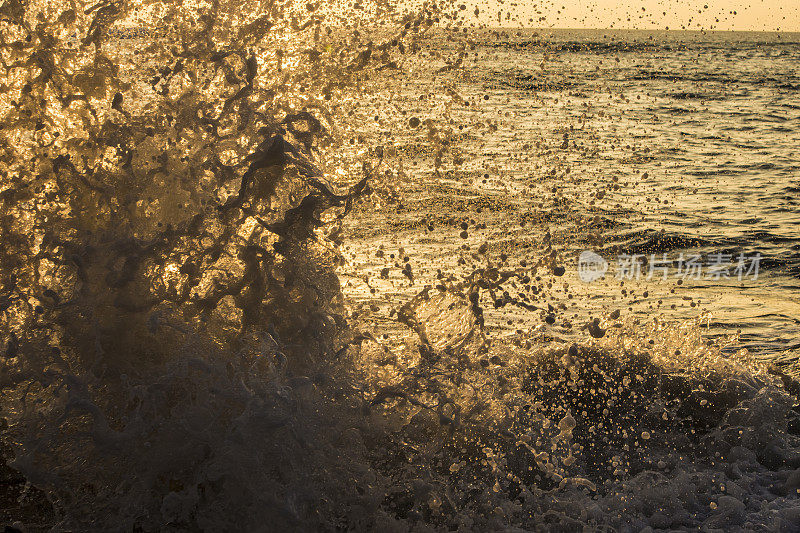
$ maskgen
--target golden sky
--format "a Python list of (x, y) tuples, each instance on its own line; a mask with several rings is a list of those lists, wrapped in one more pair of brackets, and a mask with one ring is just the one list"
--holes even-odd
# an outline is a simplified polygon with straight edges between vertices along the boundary
[[(571, 28), (608, 28), (720, 30), (763, 31), (800, 31), (800, 0), (544, 0), (454, 0), (457, 6), (465, 5), (463, 11), (467, 21), (479, 21), (489, 25)], [(480, 13), (475, 15), (476, 6)]]

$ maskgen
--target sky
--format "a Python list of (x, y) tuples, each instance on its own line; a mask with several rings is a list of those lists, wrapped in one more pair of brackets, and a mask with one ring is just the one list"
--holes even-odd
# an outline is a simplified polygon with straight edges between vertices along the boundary
[[(800, 32), (800, 0), (458, 0), (454, 0), (457, 6), (464, 6), (463, 11), (467, 21), (492, 25), (555, 28), (606, 28), (719, 30)], [(480, 11), (475, 15), (475, 7)]]

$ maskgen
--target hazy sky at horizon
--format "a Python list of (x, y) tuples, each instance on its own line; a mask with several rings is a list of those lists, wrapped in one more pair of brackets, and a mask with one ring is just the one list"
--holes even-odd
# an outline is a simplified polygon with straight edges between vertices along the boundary
[[(478, 22), (489, 25), (572, 28), (606, 28), (722, 30), (759, 31), (800, 31), (800, 0), (549, 0), (545, 1), (529, 0), (454, 0), (457, 6), (464, 5), (463, 13), (467, 22)], [(476, 17), (475, 10), (477, 6), (479, 12)]]

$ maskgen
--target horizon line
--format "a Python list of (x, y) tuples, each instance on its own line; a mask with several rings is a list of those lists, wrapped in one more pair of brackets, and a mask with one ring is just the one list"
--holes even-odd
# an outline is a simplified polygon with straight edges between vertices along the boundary
[(583, 30), (602, 31), (639, 31), (662, 32), (689, 33), (800, 33), (800, 28), (793, 30), (720, 30), (715, 28), (711, 30), (703, 29), (696, 30), (684, 29), (668, 29), (662, 28), (658, 29), (650, 28), (616, 28), (572, 27), (561, 26), (557, 27), (514, 26), (487, 26), (483, 28), (476, 28), (474, 29), (509, 30), (537, 30), (541, 31), (552, 30), (562, 30), (579, 31)]
[(708, 33), (770, 33), (774, 34), (793, 33), (800, 33), (800, 28), (791, 30), (741, 29), (668, 29), (662, 28), (658, 29), (650, 28), (629, 28), (607, 27), (545, 27), (523, 26), (487, 26), (480, 28), (473, 29), (510, 30), (572, 30), (615, 31), (634, 31), (657, 32)]

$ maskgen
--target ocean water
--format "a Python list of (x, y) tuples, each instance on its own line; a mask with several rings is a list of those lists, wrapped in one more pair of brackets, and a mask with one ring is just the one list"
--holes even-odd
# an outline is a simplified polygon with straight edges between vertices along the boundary
[(371, 2), (342, 8), (295, 2), (165, 3), (149, 0), (130, 4), (8, 3), (3, 5), (0, 158), (0, 374), (3, 458), (2, 521), (20, 531), (796, 531), (800, 518), (800, 386), (798, 382), (798, 242), (796, 192), (800, 36), (788, 34), (498, 30), (445, 27), (464, 13), (427, 6), (406, 15)]
[[(583, 309), (608, 306), (646, 316), (656, 313), (674, 318), (705, 317), (709, 337), (738, 334), (740, 345), (770, 361), (791, 364), (798, 354), (798, 213), (797, 208), (798, 78), (795, 66), (800, 50), (797, 34), (667, 32), (591, 30), (481, 32), (463, 38), (475, 43), (458, 74), (439, 73), (480, 110), (464, 106), (452, 112), (460, 126), (479, 120), (497, 121), (498, 131), (460, 130), (464, 163), (447, 172), (431, 175), (431, 167), (416, 173), (410, 187), (426, 187), (425, 193), (412, 192), (408, 215), (439, 213), (450, 197), (496, 199), (508, 206), (495, 215), (508, 222), (533, 221), (525, 227), (490, 228), (463, 241), (475, 247), (485, 240), (517, 241), (511, 247), (530, 244), (548, 232), (569, 273), (565, 276), (589, 303)], [(611, 264), (607, 283), (584, 284), (578, 278), (577, 259), (582, 250), (596, 251)], [(457, 232), (442, 233), (429, 262), (433, 270), (453, 252), (446, 242), (462, 244)], [(643, 283), (636, 284), (636, 273), (614, 276), (620, 255), (636, 255)], [(681, 275), (678, 263), (682, 255), (700, 257), (701, 275)], [(747, 269), (759, 253), (759, 275), (740, 280), (735, 269), (743, 253)], [(635, 285), (635, 297), (619, 294), (619, 279)], [(421, 117), (432, 115), (428, 99), (413, 107)], [(369, 220), (377, 235), (391, 234), (390, 226)], [(410, 81), (404, 89), (424, 93), (426, 85)], [(410, 233), (397, 240), (402, 246), (423, 237)], [(726, 263), (716, 276), (707, 268), (715, 261)], [(454, 49), (453, 43), (435, 43), (434, 50)], [(470, 213), (470, 217), (480, 221), (487, 215)], [(660, 263), (651, 274), (652, 259)]]

